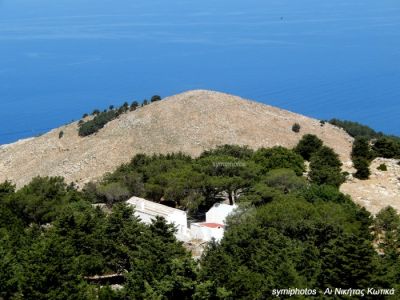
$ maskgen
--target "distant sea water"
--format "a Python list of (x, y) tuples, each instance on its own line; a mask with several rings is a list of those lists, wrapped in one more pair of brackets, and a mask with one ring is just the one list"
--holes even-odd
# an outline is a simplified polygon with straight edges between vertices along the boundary
[(0, 145), (39, 134), (79, 118), (86, 112), (136, 100), (140, 101), (155, 94), (167, 96), (191, 89), (211, 89), (230, 93), (321, 119), (340, 118), (362, 122), (384, 132), (400, 135), (400, 0), (304, 0), (300, 1), (286, 0), (173, 0), (169, 1), (135, 0), (0, 0)]

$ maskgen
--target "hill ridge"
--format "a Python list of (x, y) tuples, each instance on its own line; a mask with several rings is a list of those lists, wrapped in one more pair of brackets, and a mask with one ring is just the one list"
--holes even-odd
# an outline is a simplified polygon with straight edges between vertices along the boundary
[[(329, 124), (321, 125), (318, 120), (268, 105), (220, 92), (204, 90), (191, 90), (167, 98), (121, 115), (116, 119), (108, 123), (98, 132), (92, 136), (78, 137), (78, 122), (56, 128), (41, 136), (20, 141), (12, 144), (4, 145), (0, 148), (0, 182), (7, 179), (13, 181), (20, 187), (29, 182), (33, 176), (64, 176), (67, 182), (74, 182), (80, 185), (100, 177), (105, 173), (113, 171), (118, 165), (128, 161), (137, 153), (165, 153), (181, 151), (193, 156), (199, 155), (202, 151), (223, 144), (247, 145), (253, 148), (277, 146), (293, 147), (303, 134), (310, 133), (316, 134), (329, 146), (335, 149), (346, 165), (350, 160), (352, 139), (344, 130)], [(296, 122), (301, 125), (300, 133), (292, 132), (292, 125)], [(64, 131), (64, 137), (59, 138), (59, 131)]]

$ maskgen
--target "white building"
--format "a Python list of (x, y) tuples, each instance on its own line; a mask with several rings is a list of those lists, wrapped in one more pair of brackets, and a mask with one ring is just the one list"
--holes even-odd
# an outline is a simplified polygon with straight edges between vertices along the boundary
[(187, 216), (186, 212), (178, 209), (173, 208), (160, 204), (141, 198), (137, 197), (133, 197), (126, 201), (130, 205), (134, 206), (135, 210), (135, 215), (142, 220), (145, 224), (150, 224), (152, 220), (159, 216), (164, 218), (169, 224), (174, 224), (177, 230), (177, 234), (176, 235), (177, 239), (183, 241), (188, 240), (188, 235)]
[(206, 221), (204, 222), (191, 224), (190, 230), (190, 234), (193, 239), (197, 239), (206, 241), (210, 241), (214, 238), (216, 241), (220, 241), (223, 238), (225, 227), (226, 218), (233, 213), (237, 206), (235, 205), (229, 205), (220, 203), (216, 203), (206, 214)]
[(192, 223), (190, 227), (190, 235), (192, 240), (212, 241), (213, 237), (216, 241), (219, 241), (223, 238), (224, 234), (224, 225), (222, 224), (201, 222), (203, 223)]
[(149, 224), (158, 216), (163, 217), (169, 224), (174, 224), (177, 230), (176, 237), (178, 240), (186, 242), (192, 240), (199, 240), (207, 242), (212, 240), (213, 238), (217, 241), (219, 241), (223, 238), (226, 218), (231, 214), (237, 206), (233, 206), (225, 204), (216, 203), (206, 214), (206, 221), (199, 223), (192, 223), (188, 229), (187, 215), (185, 211), (173, 208), (138, 197), (133, 197), (127, 200), (127, 204), (132, 205), (135, 210), (135, 214), (144, 223)]
[(225, 225), (226, 218), (231, 214), (233, 213), (233, 211), (238, 207), (235, 205), (231, 205), (219, 203), (217, 203), (213, 205), (213, 206), (206, 214), (206, 223), (214, 223), (221, 224)]

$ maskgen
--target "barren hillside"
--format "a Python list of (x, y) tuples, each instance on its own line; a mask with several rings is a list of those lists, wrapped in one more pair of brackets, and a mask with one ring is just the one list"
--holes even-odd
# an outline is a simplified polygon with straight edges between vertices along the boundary
[[(55, 129), (45, 135), (2, 146), (0, 150), (0, 181), (8, 179), (16, 183), (19, 187), (29, 182), (32, 177), (39, 175), (64, 176), (68, 182), (76, 182), (80, 184), (100, 177), (106, 172), (113, 171), (116, 166), (130, 160), (135, 153), (164, 153), (181, 151), (196, 156), (204, 150), (223, 144), (233, 144), (248, 145), (253, 148), (280, 145), (291, 147), (295, 145), (304, 133), (312, 133), (317, 135), (338, 152), (344, 161), (348, 161), (352, 139), (342, 130), (329, 124), (321, 126), (318, 120), (255, 102), (222, 93), (201, 90), (187, 92), (167, 98), (123, 115), (108, 124), (95, 135), (81, 138), (77, 134), (77, 122)], [(293, 132), (291, 128), (295, 121), (301, 125), (300, 133)], [(64, 136), (59, 140), (59, 131), (64, 131)]]

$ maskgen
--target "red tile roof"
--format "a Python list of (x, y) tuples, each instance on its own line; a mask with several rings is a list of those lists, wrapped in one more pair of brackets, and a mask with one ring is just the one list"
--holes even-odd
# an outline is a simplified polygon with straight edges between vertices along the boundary
[(214, 228), (224, 228), (224, 225), (223, 224), (213, 223), (201, 223), (200, 225), (205, 227)]

